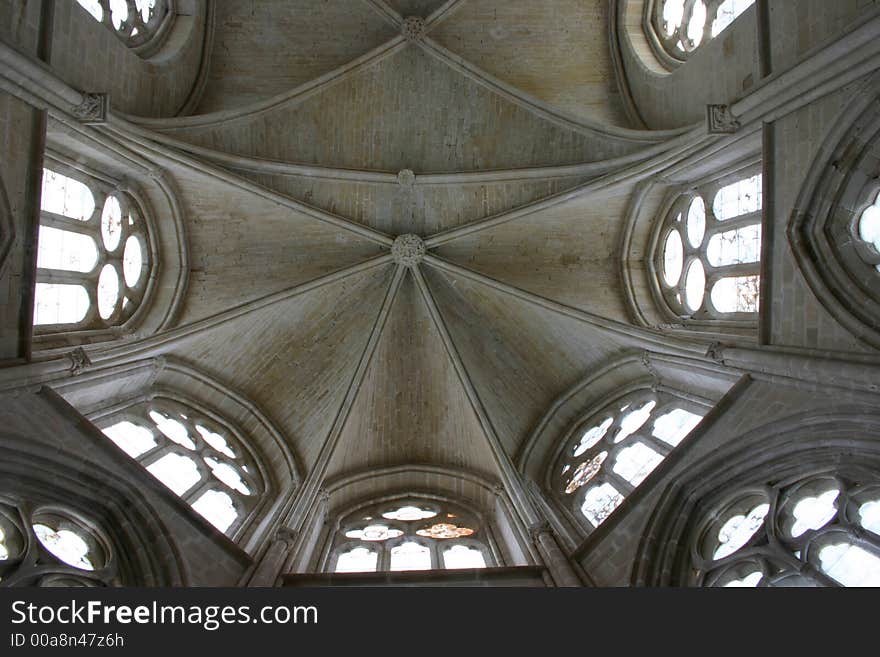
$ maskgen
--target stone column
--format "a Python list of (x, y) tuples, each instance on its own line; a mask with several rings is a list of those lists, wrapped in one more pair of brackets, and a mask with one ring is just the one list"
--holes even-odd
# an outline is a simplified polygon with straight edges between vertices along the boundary
[(581, 587), (583, 584), (557, 541), (552, 529), (547, 521), (530, 526), (529, 532), (551, 576), (558, 587)]
[(286, 527), (281, 527), (276, 533), (270, 545), (258, 563), (247, 583), (247, 587), (274, 587), (276, 582), (282, 571), (296, 542), (296, 532)]

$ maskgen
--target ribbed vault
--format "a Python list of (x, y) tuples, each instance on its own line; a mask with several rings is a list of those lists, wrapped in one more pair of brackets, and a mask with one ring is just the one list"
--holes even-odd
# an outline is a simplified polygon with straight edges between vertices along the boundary
[[(249, 2), (218, 9), (210, 74), (198, 114), (164, 119), (112, 116), (108, 130), (113, 138), (136, 148), (172, 174), (186, 214), (191, 266), (189, 287), (176, 328), (155, 347), (233, 385), (266, 412), (285, 434), (306, 475), (290, 517), (309, 509), (323, 484), (371, 470), (440, 467), (503, 483), (512, 471), (510, 461), (554, 400), (593, 369), (626, 352), (651, 348), (657, 335), (629, 324), (620, 277), (620, 245), (627, 203), (635, 185), (659, 164), (689, 151), (703, 134), (641, 132), (625, 128), (610, 69), (603, 3), (555, 2), (550, 12), (545, 3), (414, 0), (313, 1), (293, 3)], [(392, 244), (400, 235), (415, 235), (407, 258)]]

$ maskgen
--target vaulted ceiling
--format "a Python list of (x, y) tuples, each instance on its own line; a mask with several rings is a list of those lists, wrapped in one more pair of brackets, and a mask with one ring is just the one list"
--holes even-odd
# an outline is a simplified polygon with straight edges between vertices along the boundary
[[(134, 119), (131, 130), (157, 161), (174, 175), (186, 214), (192, 272), (180, 323), (226, 314), (227, 318), (174, 344), (173, 354), (230, 383), (264, 409), (286, 434), (304, 470), (323, 480), (371, 468), (412, 464), (444, 465), (498, 477), (497, 441), (511, 459), (552, 401), (604, 361), (645, 344), (639, 331), (630, 327), (622, 289), (619, 245), (625, 210), (635, 183), (677, 142), (669, 136), (629, 129), (612, 72), (605, 1), (597, 0), (388, 0), (249, 1), (216, 3), (215, 32), (207, 85), (196, 115), (171, 119)], [(418, 234), (427, 252), (416, 266), (391, 253), (396, 237)]]

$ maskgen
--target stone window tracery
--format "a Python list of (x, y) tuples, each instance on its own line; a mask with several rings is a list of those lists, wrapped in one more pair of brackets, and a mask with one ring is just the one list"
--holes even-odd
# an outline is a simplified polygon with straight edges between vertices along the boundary
[(668, 57), (674, 61), (684, 61), (703, 44), (716, 37), (753, 4), (755, 0), (654, 0), (649, 7), (646, 17), (648, 21), (645, 29), (654, 37)]
[(101, 419), (98, 424), (112, 441), (222, 532), (232, 535), (245, 523), (265, 488), (259, 467), (254, 458), (230, 429), (209, 415), (177, 401), (157, 396), (148, 402), (139, 403)]
[(556, 462), (551, 482), (556, 494), (575, 516), (586, 520), (591, 529), (600, 526), (691, 431), (702, 419), (704, 410), (694, 403), (664, 391), (639, 390), (624, 396), (577, 424), (566, 441), (565, 446)]
[(43, 172), (34, 313), (35, 336), (74, 331), (100, 331), (122, 326), (130, 321), (146, 299), (152, 263), (149, 234), (143, 212), (136, 198), (103, 180), (52, 162)]
[(167, 30), (167, 23), (172, 17), (171, 0), (76, 0), (95, 19), (109, 28), (125, 43), (131, 47), (143, 46), (156, 38), (159, 33)]
[(347, 516), (336, 533), (329, 561), (329, 570), (340, 573), (387, 571), (411, 571), (441, 569), (485, 568), (495, 563), (486, 543), (485, 530), (474, 515), (447, 504), (415, 499), (410, 499), (366, 507)]
[(864, 210), (859, 217), (855, 231), (856, 235), (855, 245), (857, 252), (866, 264), (880, 272), (880, 191), (875, 196), (873, 203)]
[(774, 484), (737, 490), (702, 514), (704, 518), (696, 528), (691, 544), (691, 580), (697, 585), (731, 587), (762, 586), (880, 586), (880, 480), (876, 474), (854, 470), (819, 474)]
[(76, 513), (61, 506), (36, 506), (19, 498), (0, 496), (0, 586), (38, 586), (42, 587), (81, 586), (88, 587), (120, 585), (115, 554), (107, 537), (96, 524)]
[(762, 235), (762, 174), (752, 173), (714, 181), (682, 194), (674, 200), (661, 226), (655, 262), (659, 289), (664, 303), (674, 316), (681, 320), (697, 322), (718, 320), (741, 321), (755, 318), (760, 308), (760, 266)]

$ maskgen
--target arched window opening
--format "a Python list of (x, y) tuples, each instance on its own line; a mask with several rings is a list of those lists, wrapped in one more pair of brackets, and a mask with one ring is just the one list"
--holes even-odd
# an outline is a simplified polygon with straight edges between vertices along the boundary
[(150, 239), (143, 213), (136, 199), (130, 194), (120, 191), (104, 181), (64, 167), (64, 172), (47, 168), (43, 171), (42, 195), (37, 260), (37, 277), (33, 320), (36, 335), (75, 331), (108, 329), (126, 325), (145, 300), (152, 263), (150, 257)]
[(258, 465), (231, 430), (207, 415), (179, 402), (157, 397), (149, 402), (135, 405), (99, 422), (104, 433), (119, 447), (222, 532), (232, 536), (244, 525), (265, 489)]
[(468, 569), (485, 568), (496, 563), (487, 544), (487, 532), (474, 514), (448, 504), (416, 499), (405, 499), (364, 508), (343, 519), (334, 538), (329, 561), (329, 571), (341, 573), (388, 571), (413, 571), (443, 569)]
[(867, 265), (880, 272), (880, 193), (877, 193), (873, 203), (864, 210), (858, 219), (855, 232), (856, 236), (855, 245), (858, 253)]
[(727, 587), (761, 586), (880, 586), (880, 479), (866, 476), (861, 472), (839, 472), (811, 476), (779, 484), (745, 489), (735, 492), (706, 512), (694, 535), (691, 552), (694, 584)]
[(684, 61), (703, 44), (716, 37), (753, 4), (755, 0), (653, 0), (646, 14), (649, 19), (646, 24), (646, 31), (659, 43), (666, 55), (674, 61)]
[(665, 458), (702, 420), (705, 410), (696, 404), (668, 393), (642, 390), (624, 396), (578, 424), (569, 435), (564, 448), (556, 462), (551, 480), (556, 495), (575, 516), (585, 519), (591, 530), (601, 525)]
[(34, 586), (47, 587), (70, 586), (108, 586), (120, 584), (116, 569), (116, 558), (109, 539), (93, 522), (74, 512), (61, 506), (34, 506), (22, 500), (0, 496), (0, 586)]
[(666, 306), (679, 320), (707, 321), (716, 320), (739, 321), (755, 319), (760, 307), (760, 263), (762, 236), (762, 174), (754, 173), (709, 183), (682, 195), (673, 202), (660, 230), (655, 266), (658, 286)]
[(130, 47), (141, 47), (156, 39), (157, 35), (167, 31), (167, 23), (172, 19), (171, 0), (76, 0), (96, 20), (109, 28)]

